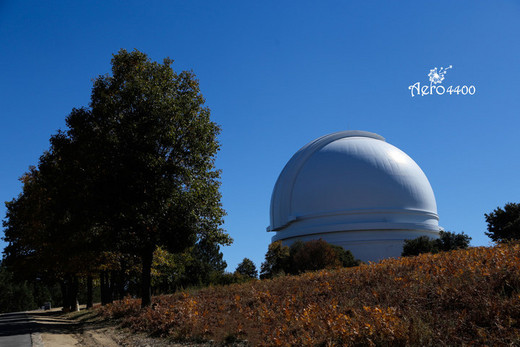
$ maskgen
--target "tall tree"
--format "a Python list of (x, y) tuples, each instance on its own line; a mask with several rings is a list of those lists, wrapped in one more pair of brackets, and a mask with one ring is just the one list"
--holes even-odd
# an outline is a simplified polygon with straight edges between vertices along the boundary
[(520, 204), (516, 203), (506, 203), (503, 209), (499, 206), (495, 210), (488, 214), (485, 214), (486, 221), (488, 225), (488, 230), (485, 234), (495, 242), (503, 242), (513, 240), (520, 240)]
[(70, 163), (67, 159), (67, 153), (51, 146), (51, 149), (41, 156), (37, 168), (33, 167), (22, 178), (23, 190), (19, 197), (6, 205), (8, 210), (4, 224), (5, 230), (5, 239), (9, 244), (4, 251), (6, 263), (27, 279), (43, 278), (60, 281), (63, 293), (64, 307), (72, 310), (77, 309), (78, 280), (76, 275), (88, 268), (89, 258), (85, 253), (85, 244), (87, 236), (82, 225), (87, 223), (77, 218), (77, 204), (74, 203), (78, 192), (77, 176), (72, 173)]
[(219, 147), (217, 138), (220, 128), (210, 120), (210, 113), (200, 92), (198, 82), (192, 72), (177, 73), (171, 68), (172, 60), (166, 58), (162, 64), (151, 61), (145, 54), (138, 51), (129, 52), (122, 50), (112, 58), (112, 75), (99, 76), (95, 81), (91, 97), (90, 108), (75, 109), (66, 120), (70, 129), (67, 133), (71, 140), (79, 146), (82, 154), (80, 166), (88, 173), (89, 204), (94, 212), (92, 217), (104, 231), (103, 239), (115, 246), (118, 250), (139, 255), (142, 261), (142, 306), (148, 306), (151, 301), (151, 277), (150, 272), (154, 251), (158, 245), (171, 252), (178, 252), (195, 243), (198, 237), (209, 237), (217, 243), (226, 244), (232, 241), (220, 227), (224, 213), (220, 201), (219, 184), (220, 172), (214, 168), (214, 159)]

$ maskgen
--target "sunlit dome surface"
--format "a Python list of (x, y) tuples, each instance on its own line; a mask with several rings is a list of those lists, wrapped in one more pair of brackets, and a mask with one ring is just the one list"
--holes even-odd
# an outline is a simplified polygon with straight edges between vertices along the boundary
[(285, 244), (289, 245), (296, 240), (322, 239), (350, 250), (360, 259), (366, 261), (375, 261), (383, 258), (400, 256), (404, 239), (410, 239), (423, 235), (437, 238), (439, 231), (437, 209), (434, 195), (428, 179), (418, 165), (405, 153), (387, 142), (377, 134), (361, 131), (343, 131), (321, 137), (309, 143), (298, 151), (288, 162), (276, 182), (271, 199), (269, 231), (276, 231), (273, 241), (281, 240)]

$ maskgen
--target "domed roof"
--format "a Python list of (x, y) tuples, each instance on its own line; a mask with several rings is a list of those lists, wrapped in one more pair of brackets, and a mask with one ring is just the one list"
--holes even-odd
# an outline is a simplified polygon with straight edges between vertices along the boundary
[(386, 142), (384, 138), (377, 134), (361, 131), (343, 131), (320, 137), (301, 148), (287, 163), (276, 182), (271, 198), (269, 231), (278, 231), (273, 240), (320, 232), (331, 232), (341, 230), (425, 230), (438, 232), (439, 228), (435, 198), (428, 179), (420, 168), (406, 153)]

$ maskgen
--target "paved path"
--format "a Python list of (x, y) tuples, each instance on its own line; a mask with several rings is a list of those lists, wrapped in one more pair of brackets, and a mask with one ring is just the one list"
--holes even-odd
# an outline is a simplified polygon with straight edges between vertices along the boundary
[(37, 330), (37, 324), (24, 312), (19, 312), (15, 313), (10, 313), (0, 314), (0, 346), (4, 347), (31, 347), (31, 334)]

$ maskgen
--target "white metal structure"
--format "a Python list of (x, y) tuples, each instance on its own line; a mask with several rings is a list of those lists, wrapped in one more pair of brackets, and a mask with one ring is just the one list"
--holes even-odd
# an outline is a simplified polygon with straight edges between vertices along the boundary
[(404, 240), (424, 235), (434, 238), (438, 238), (439, 230), (436, 202), (430, 183), (420, 167), (405, 153), (387, 142), (380, 135), (362, 131), (343, 131), (320, 137), (301, 148), (288, 162), (278, 178), (272, 194), (270, 210), (270, 225), (266, 230), (276, 232), (271, 241), (282, 240), (283, 244), (290, 245), (296, 240), (306, 241), (319, 238), (352, 251), (355, 257), (364, 261), (376, 261), (384, 258), (400, 256)]

